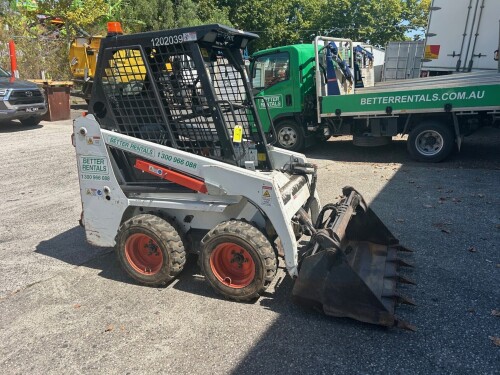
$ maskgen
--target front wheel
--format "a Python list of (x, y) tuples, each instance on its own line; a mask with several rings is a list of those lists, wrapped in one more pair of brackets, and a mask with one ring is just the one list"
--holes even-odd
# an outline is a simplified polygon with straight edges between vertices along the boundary
[(122, 224), (117, 234), (115, 250), (122, 267), (128, 275), (140, 283), (151, 286), (161, 286), (166, 284), (182, 271), (186, 258), (183, 242), (175, 228), (168, 222), (157, 216), (149, 214), (142, 214), (131, 218)]
[(285, 120), (280, 122), (276, 127), (277, 142), (276, 143), (277, 146), (291, 151), (301, 151), (304, 147), (305, 141), (304, 137), (304, 133), (300, 126), (293, 120)]
[(35, 126), (39, 124), (41, 122), (42, 118), (40, 117), (27, 117), (29, 118), (21, 119), (20, 121), (23, 126)]
[(413, 128), (409, 134), (407, 142), (407, 148), (410, 155), (414, 160), (425, 162), (439, 162), (445, 159), (452, 153), (454, 145), (454, 135), (451, 129), (441, 123), (434, 121), (427, 121), (420, 124)]
[(230, 299), (238, 301), (250, 301), (259, 297), (261, 293), (265, 291), (275, 277), (277, 270), (277, 259), (274, 250), (266, 237), (258, 229), (247, 223), (235, 220), (231, 220), (218, 225), (203, 237), (200, 255), (200, 265), (207, 281), (217, 292)]

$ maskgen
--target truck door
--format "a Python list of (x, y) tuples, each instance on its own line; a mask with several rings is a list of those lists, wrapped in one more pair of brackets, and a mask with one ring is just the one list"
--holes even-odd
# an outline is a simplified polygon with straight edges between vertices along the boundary
[[(265, 99), (269, 108), (270, 114), (273, 120), (285, 114), (294, 112), (295, 103), (294, 96), (295, 85), (293, 83), (294, 73), (290, 66), (290, 54), (287, 52), (277, 52), (255, 57), (251, 69), (253, 93), (256, 98), (260, 97)], [(264, 100), (260, 99), (256, 99), (256, 103), (260, 118), (265, 132), (269, 131), (269, 121)]]

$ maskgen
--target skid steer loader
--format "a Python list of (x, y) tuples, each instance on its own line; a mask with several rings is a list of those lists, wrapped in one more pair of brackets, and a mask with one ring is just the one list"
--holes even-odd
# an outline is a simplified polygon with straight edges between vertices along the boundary
[[(114, 246), (123, 269), (135, 280), (145, 285), (158, 286), (166, 284), (182, 271), (187, 252), (197, 253), (206, 281), (221, 295), (236, 301), (256, 300), (273, 281), (277, 271), (278, 257), (283, 256), (288, 274), (295, 279), (292, 298), (337, 317), (348, 317), (369, 323), (413, 329), (411, 325), (393, 315), (396, 302), (413, 302), (396, 292), (396, 283), (409, 281), (397, 273), (400, 266), (410, 266), (397, 255), (407, 251), (366, 204), (355, 188), (345, 187), (340, 202), (321, 206), (316, 190), (317, 170), (302, 154), (272, 147), (274, 133), (267, 139), (262, 129), (241, 51), (256, 35), (216, 24), (181, 29), (108, 37), (102, 40), (88, 115), (75, 119), (73, 139), (76, 151), (83, 211), (82, 220), (88, 242), (97, 246)], [(308, 243), (299, 249), (297, 240), (304, 235)]]

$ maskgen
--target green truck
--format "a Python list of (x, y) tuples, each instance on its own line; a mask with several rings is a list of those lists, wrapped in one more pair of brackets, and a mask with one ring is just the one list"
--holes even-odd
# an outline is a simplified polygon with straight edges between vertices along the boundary
[(266, 131), (275, 135), (277, 146), (296, 151), (333, 136), (351, 135), (355, 144), (361, 146), (373, 146), (387, 144), (396, 135), (408, 135), (407, 146), (410, 156), (418, 161), (439, 162), (448, 157), (455, 148), (460, 149), (463, 138), (482, 126), (498, 126), (500, 122), (500, 72), (480, 72), (366, 84), (366, 78), (371, 74), (373, 57), (367, 48), (354, 44), (351, 40), (326, 37), (316, 37), (313, 43), (279, 47), (256, 52), (251, 58), (250, 71), (254, 96), (264, 98), (257, 101), (260, 114)]

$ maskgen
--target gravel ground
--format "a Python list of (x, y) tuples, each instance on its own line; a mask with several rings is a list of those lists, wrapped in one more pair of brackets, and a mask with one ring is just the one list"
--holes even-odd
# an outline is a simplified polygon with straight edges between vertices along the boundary
[(254, 304), (243, 304), (222, 300), (208, 287), (195, 264), (190, 264), (177, 280), (163, 290), (136, 285), (120, 271), (112, 249), (99, 249), (86, 244), (83, 231), (77, 223), (81, 210), (74, 152), (70, 143), (71, 121), (62, 121), (25, 129), (15, 122), (0, 126), (0, 187), (3, 198), (0, 205), (0, 370), (2, 374), (99, 373), (268, 374), (500, 374), (500, 350), (489, 337), (500, 337), (500, 319), (492, 315), (492, 310), (500, 310), (500, 197), (498, 193), (500, 178), (500, 131), (488, 128), (466, 140), (463, 150), (444, 163), (432, 165), (411, 162), (406, 155), (403, 140), (374, 150), (356, 148), (344, 139), (334, 139), (306, 153), (319, 167), (319, 192), (323, 202), (334, 201), (343, 185), (353, 185), (362, 193), (375, 211), (400, 240), (415, 251), (412, 257), (417, 268), (406, 273), (419, 285), (400, 289), (419, 303), (417, 307), (399, 307), (398, 315), (416, 325), (418, 332), (382, 328), (344, 319), (337, 319), (310, 312), (292, 304), (290, 300), (292, 282), (282, 270), (267, 294)]

